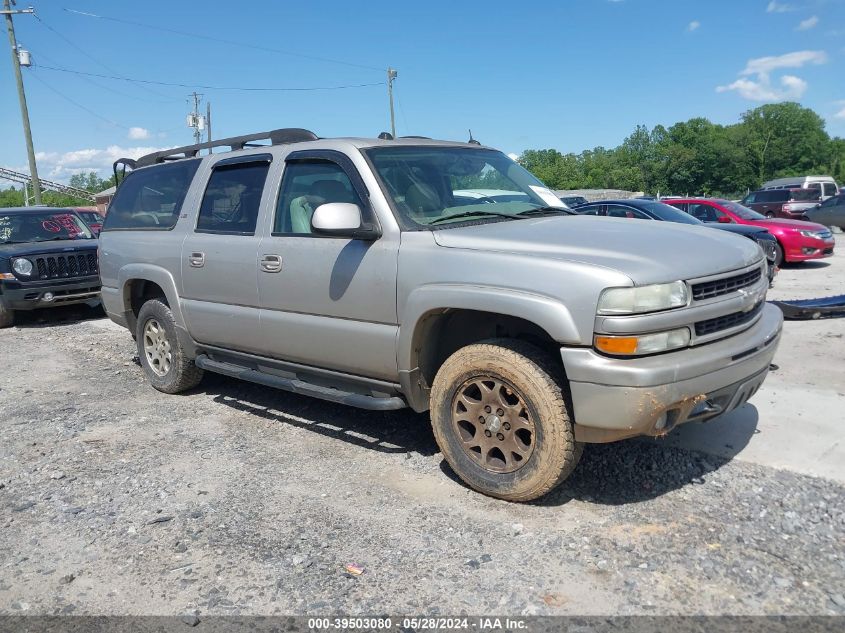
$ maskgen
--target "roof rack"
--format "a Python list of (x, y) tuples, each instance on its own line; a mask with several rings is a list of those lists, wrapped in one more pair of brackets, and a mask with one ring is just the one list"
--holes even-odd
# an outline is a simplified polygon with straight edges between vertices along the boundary
[(133, 168), (139, 168), (151, 165), (170, 161), (196, 157), (200, 150), (226, 146), (232, 151), (240, 150), (247, 147), (260, 146), (251, 144), (256, 141), (269, 140), (272, 145), (278, 145), (317, 140), (318, 138), (313, 132), (300, 128), (283, 128), (274, 130), (222, 139), (155, 152), (141, 157), (135, 161)]

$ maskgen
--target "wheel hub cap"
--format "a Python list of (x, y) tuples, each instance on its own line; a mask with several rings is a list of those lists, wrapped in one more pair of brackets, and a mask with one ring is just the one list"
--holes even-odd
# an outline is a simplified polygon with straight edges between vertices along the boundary
[(466, 455), (486, 470), (496, 473), (507, 473), (516, 471), (527, 463), (533, 452), (535, 440), (535, 426), (523, 398), (512, 386), (497, 378), (484, 376), (470, 379), (457, 390), (452, 403), (452, 424)]
[(171, 344), (163, 327), (154, 319), (149, 319), (144, 327), (143, 342), (145, 355), (149, 366), (156, 375), (163, 376), (167, 374), (171, 367), (172, 359)]

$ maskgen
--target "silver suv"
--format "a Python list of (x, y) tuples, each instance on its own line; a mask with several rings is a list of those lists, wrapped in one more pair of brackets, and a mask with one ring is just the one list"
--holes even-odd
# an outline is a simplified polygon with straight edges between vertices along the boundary
[[(205, 143), (118, 162), (134, 167), (121, 184), (108, 212), (100, 240), (102, 299), (110, 318), (133, 332), (144, 371), (155, 388), (171, 394), (195, 387), (206, 370), (369, 410), (429, 409), (435, 437), (450, 467), (473, 489), (507, 500), (526, 501), (545, 495), (573, 471), (584, 443), (663, 435), (681, 423), (707, 420), (738, 407), (754, 394), (766, 376), (783, 325), (780, 311), (766, 302), (766, 260), (751, 240), (694, 226), (642, 223), (572, 214), (549, 189), (503, 153), (483, 146), (415, 138), (321, 139), (306, 130), (288, 129), (216, 141), (230, 150), (199, 157)], [(466, 196), (455, 192), (502, 191), (504, 196)]]

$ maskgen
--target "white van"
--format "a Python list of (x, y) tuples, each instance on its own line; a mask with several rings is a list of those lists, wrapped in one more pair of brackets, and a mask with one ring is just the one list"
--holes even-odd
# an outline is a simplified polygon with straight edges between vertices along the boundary
[(811, 189), (819, 190), (822, 202), (823, 201), (839, 193), (839, 188), (833, 178), (829, 176), (804, 176), (800, 177), (781, 178), (769, 181), (762, 185), (761, 189), (792, 189), (796, 188)]

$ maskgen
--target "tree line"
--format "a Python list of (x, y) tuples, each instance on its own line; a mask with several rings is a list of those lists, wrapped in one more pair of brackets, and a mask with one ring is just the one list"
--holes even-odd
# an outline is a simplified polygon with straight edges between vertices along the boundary
[[(71, 175), (68, 185), (94, 193), (98, 193), (114, 185), (114, 178), (102, 179), (94, 172), (90, 172)], [(62, 193), (46, 190), (42, 190), (42, 204), (53, 207), (68, 207), (91, 206), (94, 204), (89, 200)], [(0, 208), (4, 208), (24, 206), (26, 201), (22, 184), (21, 186), (0, 190)], [(30, 198), (29, 203), (33, 204), (31, 186), (29, 190)]]
[(715, 124), (701, 117), (677, 123), (668, 128), (658, 125), (650, 130), (641, 124), (615, 149), (599, 147), (576, 154), (564, 154), (554, 149), (526, 150), (517, 160), (552, 189), (618, 189), (650, 193), (739, 197), (772, 178), (813, 174), (831, 175), (841, 184), (845, 179), (845, 139), (829, 136), (822, 118), (812, 110), (793, 103), (767, 104), (745, 112), (738, 123), (730, 125)]

